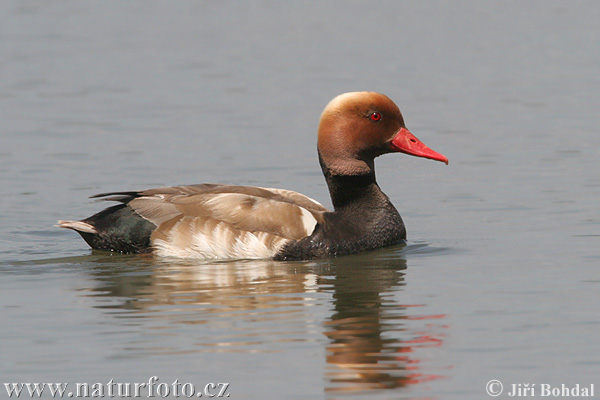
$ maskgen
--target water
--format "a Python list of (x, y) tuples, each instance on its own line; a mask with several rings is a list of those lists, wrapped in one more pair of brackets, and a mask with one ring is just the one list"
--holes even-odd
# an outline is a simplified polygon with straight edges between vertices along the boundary
[[(600, 186), (598, 116), (600, 85), (599, 13), (596, 2), (340, 2), (292, 4), (271, 2), (256, 4), (192, 2), (6, 2), (2, 3), (0, 42), (0, 178), (2, 186), (0, 222), (0, 374), (3, 382), (65, 382), (73, 392), (75, 383), (144, 383), (156, 376), (159, 384), (192, 383), (199, 391), (209, 383), (227, 382), (230, 399), (286, 398), (487, 399), (486, 383), (494, 378), (504, 383), (504, 399), (513, 384), (535, 384), (538, 397), (542, 384), (599, 385), (600, 266)], [(411, 132), (450, 159), (449, 165), (392, 154), (377, 160), (378, 181), (403, 215), (410, 236), (407, 245), (355, 256), (321, 261), (281, 263), (267, 261), (183, 262), (91, 252), (76, 234), (52, 227), (58, 219), (87, 217), (107, 204), (85, 200), (95, 193), (167, 185), (215, 182), (281, 187), (299, 191), (330, 205), (315, 153), (316, 127), (321, 110), (333, 96), (353, 89), (385, 92), (399, 104)]]

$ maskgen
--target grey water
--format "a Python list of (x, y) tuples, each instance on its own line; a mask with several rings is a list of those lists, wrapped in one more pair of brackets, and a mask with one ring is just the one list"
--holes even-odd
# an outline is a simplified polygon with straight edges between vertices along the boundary
[[(252, 2), (134, 2), (3, 1), (0, 11), (0, 383), (65, 382), (73, 394), (76, 383), (150, 383), (190, 383), (205, 397), (218, 393), (216, 383), (229, 383), (224, 394), (233, 399), (400, 399), (482, 399), (502, 385), (505, 399), (514, 384), (544, 385), (600, 386), (600, 114), (600, 7), (593, 1)], [(408, 232), (408, 244), (354, 256), (304, 262), (241, 261), (221, 262), (183, 261), (91, 251), (75, 233), (53, 227), (57, 220), (84, 218), (108, 205), (87, 198), (101, 192), (209, 182), (288, 188), (331, 205), (316, 155), (316, 129), (321, 110), (333, 96), (356, 89), (384, 92), (400, 106), (409, 130), (433, 149), (448, 156), (450, 165), (394, 154), (376, 160), (378, 182), (403, 216)], [(2, 383), (0, 397), (10, 398)]]

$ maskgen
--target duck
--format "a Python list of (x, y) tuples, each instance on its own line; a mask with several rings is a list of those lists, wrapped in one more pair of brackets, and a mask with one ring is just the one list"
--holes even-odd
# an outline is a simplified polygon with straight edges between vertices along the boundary
[(145, 190), (103, 193), (90, 197), (118, 203), (82, 220), (59, 220), (57, 226), (77, 231), (92, 249), (123, 253), (150, 253), (163, 257), (210, 260), (243, 259), (272, 259), (282, 261), (305, 260), (349, 255), (406, 242), (406, 228), (398, 211), (376, 182), (374, 158), (387, 153), (400, 153), (448, 163), (447, 157), (429, 148), (408, 130), (398, 106), (387, 96), (376, 92), (349, 92), (337, 96), (327, 104), (319, 119), (317, 145), (319, 163), (327, 184), (333, 207), (333, 212), (313, 199), (291, 190), (209, 183), (193, 185), (165, 187)]

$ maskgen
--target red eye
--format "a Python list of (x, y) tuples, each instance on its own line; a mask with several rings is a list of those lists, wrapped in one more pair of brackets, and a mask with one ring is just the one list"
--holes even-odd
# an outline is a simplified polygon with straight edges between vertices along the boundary
[(377, 112), (373, 112), (370, 116), (370, 119), (375, 122), (380, 121), (382, 117), (382, 115), (381, 114)]

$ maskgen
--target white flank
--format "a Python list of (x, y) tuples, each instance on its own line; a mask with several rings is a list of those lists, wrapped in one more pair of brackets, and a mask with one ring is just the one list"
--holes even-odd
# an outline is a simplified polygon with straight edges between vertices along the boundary
[[(265, 232), (259, 232), (237, 231), (234, 239), (232, 241), (232, 227), (222, 222), (216, 225), (212, 232), (196, 232), (191, 239), (191, 245), (182, 247), (178, 245), (176, 237), (169, 235), (167, 240), (157, 239), (152, 240), (155, 254), (165, 257), (171, 257), (206, 260), (239, 259), (265, 259), (273, 257), (277, 252), (289, 239), (278, 237), (273, 240), (273, 235)], [(170, 232), (177, 231), (177, 223)]]
[(315, 218), (312, 213), (311, 213), (307, 210), (301, 207), (300, 208), (300, 209), (302, 213), (302, 222), (306, 230), (306, 235), (309, 236), (312, 234), (317, 224), (317, 220)]

